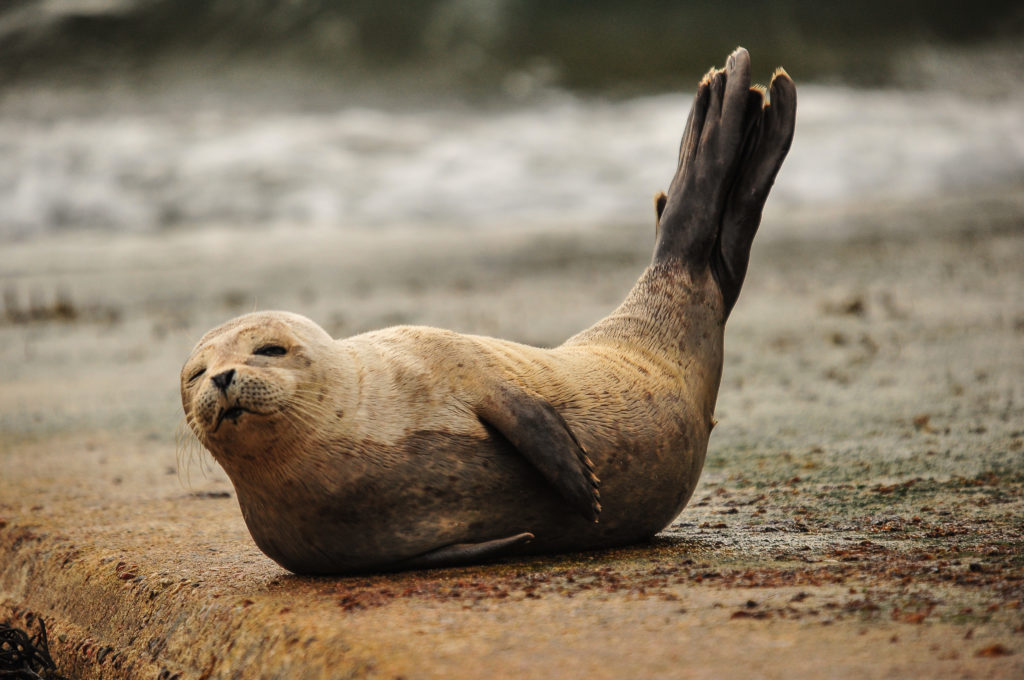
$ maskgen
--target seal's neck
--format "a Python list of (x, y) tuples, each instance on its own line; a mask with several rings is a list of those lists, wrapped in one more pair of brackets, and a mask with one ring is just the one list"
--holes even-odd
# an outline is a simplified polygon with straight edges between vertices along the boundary
[(688, 388), (688, 393), (703, 400), (702, 406), (710, 423), (721, 377), (725, 318), (722, 295), (709, 269), (695, 272), (676, 261), (664, 260), (652, 264), (646, 269), (621, 305), (611, 314), (588, 329), (568, 340), (565, 345), (610, 345), (623, 347), (624, 351), (641, 351), (649, 357), (676, 372)]

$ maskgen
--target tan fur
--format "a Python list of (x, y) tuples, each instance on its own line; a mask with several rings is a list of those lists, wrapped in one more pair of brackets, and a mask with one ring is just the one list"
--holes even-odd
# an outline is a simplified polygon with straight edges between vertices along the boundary
[(741, 48), (731, 56), (726, 70), (712, 72), (701, 83), (682, 143), (680, 165), (668, 194), (655, 197), (659, 230), (654, 260), (616, 312), (552, 350), (425, 327), (395, 327), (336, 341), (308, 318), (284, 312), (256, 312), (228, 322), (202, 338), (181, 371), (181, 393), (187, 424), (228, 473), (254, 540), (264, 552), (292, 571), (324, 573), (446, 563), (461, 556), (479, 557), (491, 551), (556, 551), (618, 545), (651, 536), (675, 519), (694, 491), (704, 462), (722, 368), (724, 324), (738, 291), (765, 197), (789, 147), (795, 116), (795, 89), (784, 74), (771, 83), (779, 110), (762, 109), (760, 92), (749, 89), (749, 58)]
[[(649, 270), (617, 312), (556, 348), (546, 350), (501, 340), (423, 327), (396, 327), (335, 341), (310, 320), (284, 312), (257, 312), (230, 322), (204, 336), (182, 370), (182, 398), (188, 424), (231, 477), (257, 543), (267, 521), (299, 525), (304, 518), (289, 514), (280, 496), (301, 488), (305, 498), (324, 496), (343, 508), (361, 483), (386, 484), (397, 503), (419, 482), (404, 471), (389, 479), (387, 470), (399, 468), (400, 459), (423, 454), (405, 449), (402, 443), (416, 432), (438, 432), (484, 442), (489, 434), (472, 409), (499, 381), (508, 381), (544, 398), (560, 413), (592, 459), (600, 481), (604, 509), (597, 525), (580, 522), (547, 488), (533, 490), (551, 496), (549, 518), (507, 527), (535, 533), (534, 550), (567, 549), (617, 544), (653, 534), (674, 518), (691, 495), (702, 467), (720, 375), (722, 355), (721, 297), (709, 276), (700, 282)], [(424, 534), (405, 551), (385, 556), (381, 564), (407, 558), (446, 544), (488, 539), (503, 535), (507, 523), (496, 522), (492, 531), (460, 519), (459, 512), (438, 519), (436, 535)], [(524, 515), (521, 508), (504, 503), (489, 507), (486, 494), (470, 515)], [(285, 357), (253, 357), (253, 349), (272, 343), (288, 347)], [(225, 395), (213, 385), (211, 378), (231, 368), (237, 376)], [(233, 405), (255, 411), (216, 424), (217, 413)], [(270, 548), (270, 554), (290, 568), (307, 569)], [(387, 528), (376, 527), (377, 538), (386, 538)], [(192, 382), (188, 379), (202, 367), (206, 371)], [(515, 483), (539, 486), (528, 477)]]

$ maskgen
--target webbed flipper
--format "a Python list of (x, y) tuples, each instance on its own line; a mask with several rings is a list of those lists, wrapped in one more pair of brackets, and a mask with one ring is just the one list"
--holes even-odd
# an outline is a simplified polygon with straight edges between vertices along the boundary
[(432, 568), (462, 565), (500, 556), (504, 552), (511, 547), (528, 542), (534, 538), (533, 534), (525, 532), (508, 537), (475, 543), (458, 543), (442, 547), (403, 561), (395, 566), (402, 569)]
[(565, 421), (549, 402), (539, 396), (510, 383), (501, 383), (488, 392), (475, 407), (480, 420), (498, 430), (542, 475), (574, 508), (591, 521), (597, 522), (600, 511), (599, 478), (595, 475), (592, 462)]
[(730, 56), (724, 69), (712, 69), (700, 82), (681, 141), (677, 169), (666, 195), (659, 193), (655, 199), (658, 238), (654, 258), (655, 262), (677, 261), (697, 271), (709, 266), (722, 293), (726, 319), (736, 301), (746, 272), (752, 241), (760, 223), (764, 204), (792, 142), (796, 118), (796, 88), (784, 70), (777, 70), (768, 89), (750, 85), (750, 65), (748, 52), (739, 47)]
[(727, 315), (735, 304), (746, 273), (752, 242), (760, 224), (762, 212), (769, 193), (793, 140), (796, 117), (796, 90), (793, 82), (781, 67), (775, 72), (768, 89), (770, 99), (762, 103), (760, 91), (750, 99), (755, 108), (761, 107), (760, 118), (747, 136), (746, 144), (732, 191), (726, 205), (718, 240), (712, 259), (712, 269), (723, 292)]

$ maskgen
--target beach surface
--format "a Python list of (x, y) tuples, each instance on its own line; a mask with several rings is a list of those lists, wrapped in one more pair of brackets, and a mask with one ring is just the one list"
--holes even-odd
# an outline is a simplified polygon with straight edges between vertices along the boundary
[(724, 375), (704, 474), (688, 509), (650, 544), (610, 551), (538, 557), (463, 568), (339, 578), (304, 578), (287, 573), (256, 550), (244, 526), (230, 482), (209, 458), (180, 440), (178, 372), (195, 341), (213, 325), (253, 309), (285, 309), (306, 314), (338, 337), (397, 323), (435, 325), (551, 347), (617, 306), (650, 258), (654, 223), (616, 227), (569, 221), (542, 227), (328, 229), (315, 227), (44, 234), (6, 242), (0, 255), (4, 306), (0, 322), (0, 618), (32, 632), (43, 618), (57, 669), (73, 678), (383, 678), (1024, 677), (1024, 185), (1011, 185), (932, 198), (769, 210), (755, 246), (746, 285), (727, 327)]

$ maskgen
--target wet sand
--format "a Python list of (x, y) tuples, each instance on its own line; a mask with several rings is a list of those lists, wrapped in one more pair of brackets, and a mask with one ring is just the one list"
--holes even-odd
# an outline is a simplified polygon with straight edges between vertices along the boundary
[(172, 231), (157, 234), (52, 236), (5, 244), (0, 259), (4, 305), (0, 328), (0, 615), (26, 627), (29, 612), (45, 618), (57, 667), (73, 677), (233, 677), (258, 671), (269, 677), (880, 677), (1022, 677), (1024, 669), (1024, 295), (1024, 187), (919, 202), (768, 213), (755, 247), (747, 282), (727, 329), (725, 369), (707, 465), (690, 507), (652, 544), (614, 551), (537, 558), (469, 568), (316, 580), (289, 575), (256, 551), (242, 523), (229, 482), (199, 456), (177, 456), (178, 372), (195, 339), (233, 314), (277, 307), (305, 313), (339, 336), (397, 323), (430, 324), (550, 346), (600, 318), (619, 302), (649, 258), (654, 226), (463, 229)]

